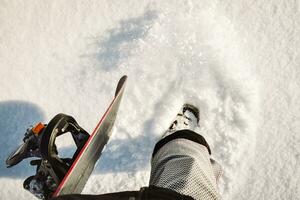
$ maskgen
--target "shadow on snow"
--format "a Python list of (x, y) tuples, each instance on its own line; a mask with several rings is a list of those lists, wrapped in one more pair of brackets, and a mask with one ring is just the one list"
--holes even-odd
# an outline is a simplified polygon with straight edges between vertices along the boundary
[(26, 160), (11, 168), (6, 168), (6, 160), (10, 153), (15, 150), (22, 141), (25, 132), (28, 127), (40, 121), (44, 121), (44, 115), (42, 110), (37, 106), (29, 102), (21, 101), (5, 101), (0, 103), (0, 135), (1, 133), (0, 142), (1, 146), (0, 161), (1, 159), (0, 168), (0, 177), (13, 177), (17, 178), (30, 176), (30, 175), (34, 174), (34, 168), (29, 166), (29, 162), (30, 161)]
[(97, 49), (95, 54), (91, 54), (101, 65), (104, 70), (109, 71), (115, 69), (122, 60), (123, 59), (127, 59), (132, 53), (132, 47), (128, 48), (126, 45), (133, 44), (140, 39), (145, 38), (153, 22), (157, 17), (157, 13), (151, 10), (147, 11), (141, 16), (120, 21), (119, 25), (116, 27), (107, 31), (103, 37), (104, 39), (96, 42)]

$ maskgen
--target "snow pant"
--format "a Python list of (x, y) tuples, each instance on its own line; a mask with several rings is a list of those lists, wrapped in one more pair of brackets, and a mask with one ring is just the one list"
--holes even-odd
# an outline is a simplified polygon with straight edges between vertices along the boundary
[(139, 190), (141, 191), (127, 191), (123, 192), (111, 193), (99, 195), (84, 195), (78, 194), (64, 195), (54, 198), (50, 199), (53, 200), (194, 200), (191, 197), (182, 195), (174, 191), (164, 188), (159, 188), (154, 186), (150, 186), (148, 187), (144, 187)]
[(158, 142), (155, 147), (152, 157), (151, 168), (150, 185), (170, 189), (180, 194), (189, 196), (197, 200), (211, 200), (220, 199), (217, 187), (217, 182), (221, 174), (221, 168), (219, 164), (210, 158), (210, 154), (211, 152), (209, 146), (205, 140), (201, 135), (189, 130), (181, 130), (167, 136)]
[(209, 146), (205, 140), (201, 135), (189, 130), (182, 130), (171, 134), (163, 138), (156, 144), (152, 156), (151, 167), (151, 173), (149, 187), (145, 187), (138, 191), (131, 191), (105, 194), (101, 195), (81, 195), (77, 194), (60, 196), (51, 200), (179, 200), (211, 200), (220, 199), (217, 188), (217, 181), (221, 173), (221, 168), (214, 160), (210, 159), (210, 150)]

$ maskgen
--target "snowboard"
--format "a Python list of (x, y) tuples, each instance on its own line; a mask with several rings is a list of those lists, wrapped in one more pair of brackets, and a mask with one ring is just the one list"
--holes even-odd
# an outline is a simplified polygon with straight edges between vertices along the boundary
[(52, 197), (68, 194), (81, 193), (84, 187), (94, 168), (96, 163), (99, 158), (104, 147), (107, 143), (111, 135), (113, 126), (116, 119), (117, 114), (124, 91), (125, 86), (127, 78), (127, 76), (123, 76), (119, 81), (115, 92), (115, 96), (110, 105), (90, 136), (82, 149), (73, 163), (63, 179), (57, 188)]
[[(30, 165), (36, 166), (36, 174), (27, 178), (23, 183), (23, 187), (40, 199), (47, 199), (67, 194), (81, 193), (94, 168), (97, 161), (101, 155), (103, 149), (111, 136), (112, 130), (123, 95), (126, 83), (127, 76), (123, 76), (119, 81), (116, 88), (114, 97), (106, 111), (91, 134), (85, 131), (76, 121), (73, 117), (62, 113), (58, 114), (47, 124), (39, 123), (34, 126), (27, 129), (21, 145), (13, 152), (8, 157), (6, 161), (7, 168), (18, 164), (25, 159), (33, 157), (40, 159), (36, 160), (31, 160)], [(71, 134), (77, 148), (73, 156), (66, 158), (61, 157), (55, 141), (62, 135), (67, 133)]]

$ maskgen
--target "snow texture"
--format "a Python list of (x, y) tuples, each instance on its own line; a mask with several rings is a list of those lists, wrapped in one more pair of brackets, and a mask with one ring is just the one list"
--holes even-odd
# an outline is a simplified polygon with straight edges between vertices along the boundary
[[(0, 130), (1, 136), (0, 199), (36, 199), (30, 194), (22, 189), (23, 180), (34, 173), (28, 161), (8, 170), (5, 166), (5, 159), (20, 142), (27, 127), (39, 121), (47, 122), (56, 114), (62, 112), (73, 116), (83, 128), (91, 132), (106, 109), (113, 95), (115, 86), (119, 78), (124, 74), (129, 75), (128, 83), (112, 137), (83, 192), (97, 194), (102, 193), (137, 189), (149, 183), (151, 150), (184, 102), (188, 102), (200, 107), (200, 131), (211, 146), (214, 158), (222, 164), (224, 172), (220, 185), (220, 191), (223, 199), (300, 199), (300, 103), (300, 55), (300, 1), (266, 0), (249, 1), (227, 0), (223, 1), (215, 0), (152, 1), (140, 0), (119, 1), (115, 0), (91, 1), (67, 1), (1, 0), (0, 5)], [(73, 148), (66, 136), (62, 141), (62, 151), (66, 153)]]

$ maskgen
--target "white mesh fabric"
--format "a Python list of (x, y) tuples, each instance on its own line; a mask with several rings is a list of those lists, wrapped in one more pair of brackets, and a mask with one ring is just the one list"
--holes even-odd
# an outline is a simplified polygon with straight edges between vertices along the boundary
[(175, 191), (181, 194), (187, 195), (192, 197), (196, 200), (213, 200), (220, 199), (217, 188), (217, 179), (221, 173), (221, 169), (217, 162), (211, 159), (206, 147), (192, 141), (185, 139), (175, 139), (166, 144), (156, 153), (151, 162), (152, 168), (151, 167), (150, 185), (167, 188)]

